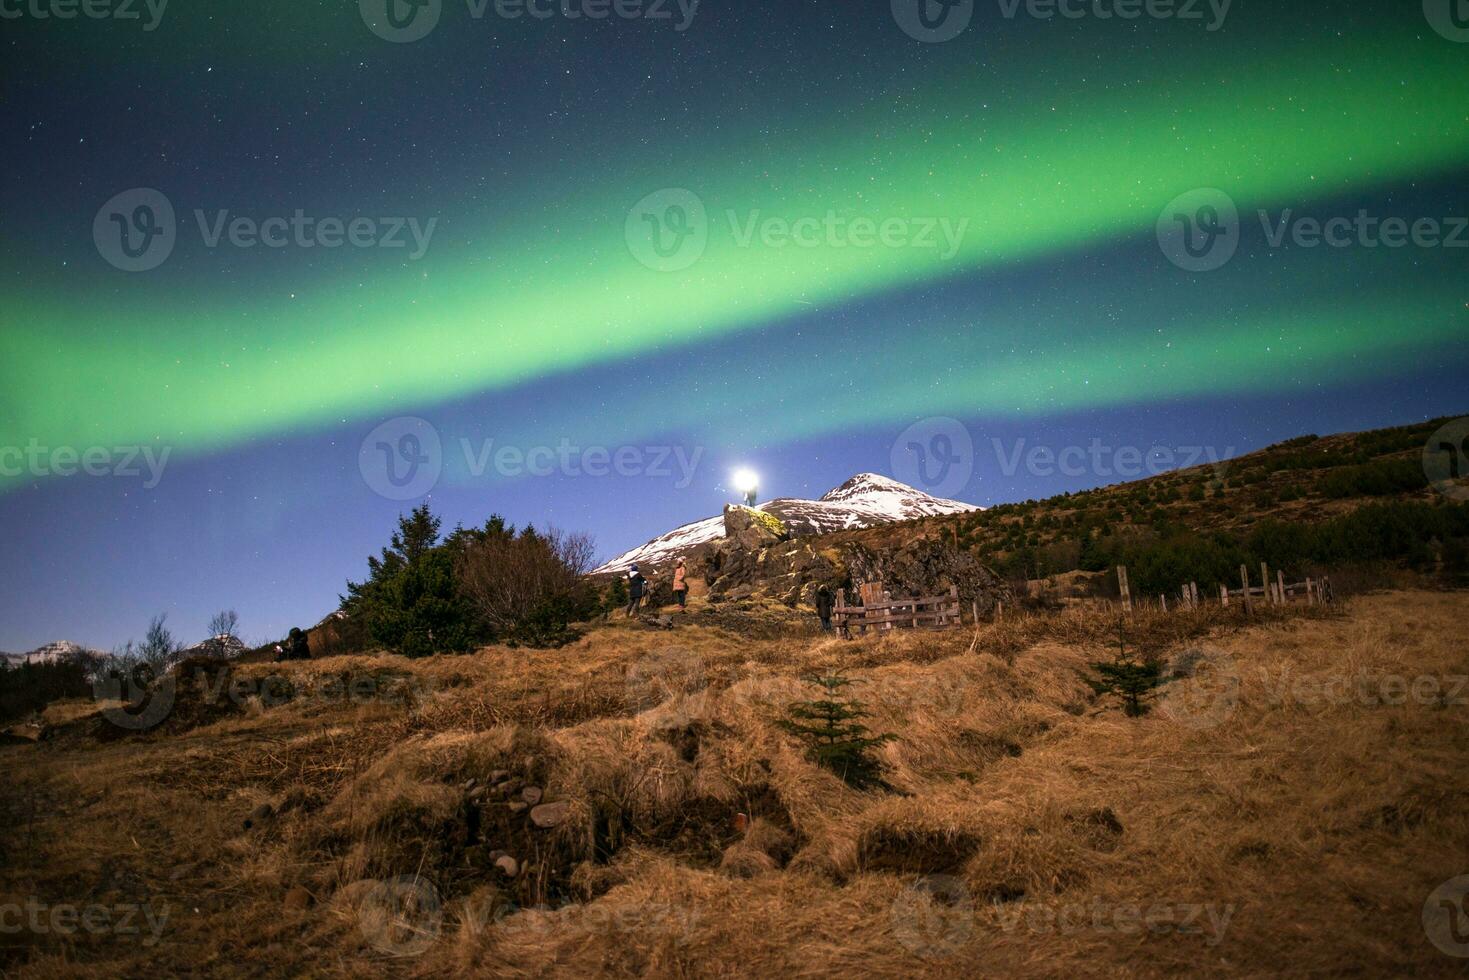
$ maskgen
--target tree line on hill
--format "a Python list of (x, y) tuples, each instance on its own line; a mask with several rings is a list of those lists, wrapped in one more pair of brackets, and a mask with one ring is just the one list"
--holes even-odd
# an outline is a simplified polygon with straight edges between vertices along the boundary
[(416, 658), (438, 652), (464, 652), (489, 643), (542, 647), (560, 645), (575, 637), (569, 624), (589, 619), (609, 608), (609, 600), (585, 577), (593, 563), (593, 545), (589, 536), (552, 529), (540, 531), (529, 525), (518, 530), (496, 514), (478, 528), (457, 527), (440, 541), (441, 521), (426, 504), (401, 517), (388, 545), (368, 560), (368, 576), (363, 582), (350, 582), (342, 599), (344, 643), (348, 649), (380, 648)]
[[(1268, 518), (1247, 529), (1200, 532), (1164, 524), (1142, 534), (1087, 532), (1080, 539), (1074, 568), (1095, 572), (1126, 565), (1133, 588), (1142, 593), (1174, 593), (1183, 582), (1196, 582), (1202, 591), (1216, 592), (1221, 583), (1238, 588), (1240, 565), (1255, 569), (1262, 561), (1298, 580), (1311, 572), (1361, 564), (1392, 563), (1423, 572), (1441, 571), (1456, 581), (1469, 576), (1469, 508), (1461, 504), (1392, 501), (1369, 504), (1351, 512), (1310, 525)], [(1052, 567), (1051, 575), (1073, 569)], [(1035, 560), (1033, 556), (1019, 555), (1017, 561)]]

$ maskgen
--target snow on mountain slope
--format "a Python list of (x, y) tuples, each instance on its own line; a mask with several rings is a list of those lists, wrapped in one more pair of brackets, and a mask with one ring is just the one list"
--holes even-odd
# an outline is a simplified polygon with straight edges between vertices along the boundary
[[(757, 505), (758, 509), (778, 517), (796, 537), (869, 527), (928, 516), (966, 512), (981, 509), (971, 504), (934, 497), (905, 484), (874, 473), (861, 473), (816, 499), (780, 498)], [(631, 564), (652, 565), (663, 563), (701, 544), (721, 539), (725, 534), (722, 514), (681, 526), (611, 560), (595, 569), (594, 573), (624, 572)]]

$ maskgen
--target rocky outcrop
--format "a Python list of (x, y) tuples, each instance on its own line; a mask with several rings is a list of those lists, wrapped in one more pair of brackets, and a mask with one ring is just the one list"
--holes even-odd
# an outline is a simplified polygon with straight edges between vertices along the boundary
[(727, 542), (707, 554), (704, 570), (712, 603), (767, 596), (791, 606), (811, 603), (819, 586), (852, 591), (862, 582), (881, 582), (893, 596), (938, 595), (956, 587), (966, 609), (977, 602), (981, 616), (993, 611), (996, 601), (1014, 601), (1008, 586), (970, 552), (959, 548), (947, 540), (919, 537), (880, 548), (849, 540), (835, 542), (819, 537), (785, 541), (761, 539), (755, 549)]

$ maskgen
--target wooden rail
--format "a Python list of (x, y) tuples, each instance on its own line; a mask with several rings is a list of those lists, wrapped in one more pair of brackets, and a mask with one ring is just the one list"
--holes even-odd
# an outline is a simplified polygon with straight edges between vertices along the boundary
[(833, 615), (834, 623), (843, 635), (851, 635), (854, 630), (865, 633), (868, 629), (921, 628), (941, 629), (960, 624), (960, 602), (957, 587), (951, 587), (948, 594), (934, 597), (893, 598), (889, 593), (867, 586), (863, 586), (863, 605), (847, 605), (845, 589), (838, 589)]

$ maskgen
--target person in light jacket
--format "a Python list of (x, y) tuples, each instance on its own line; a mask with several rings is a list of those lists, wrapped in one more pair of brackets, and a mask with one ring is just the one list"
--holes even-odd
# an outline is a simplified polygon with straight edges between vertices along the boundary
[(677, 562), (674, 574), (672, 589), (680, 610), (685, 610), (688, 588), (685, 562), (681, 557)]

